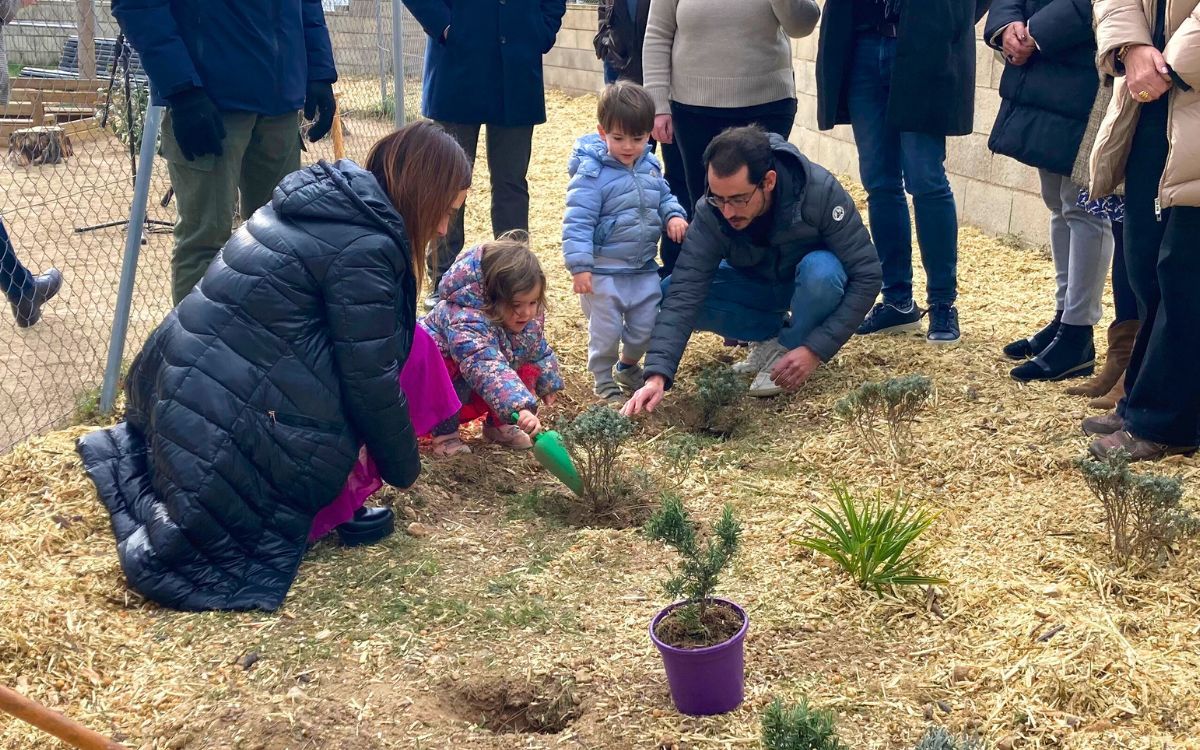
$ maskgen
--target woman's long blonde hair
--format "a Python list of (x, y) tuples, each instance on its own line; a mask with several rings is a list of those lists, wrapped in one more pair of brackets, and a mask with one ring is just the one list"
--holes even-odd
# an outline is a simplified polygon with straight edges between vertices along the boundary
[(472, 171), (470, 162), (460, 145), (434, 122), (421, 120), (399, 129), (376, 142), (367, 156), (366, 167), (375, 177), (402, 218), (410, 239), (413, 269), (419, 291), (423, 286), (429, 245), (438, 239), (438, 228), (459, 193), (470, 187)]

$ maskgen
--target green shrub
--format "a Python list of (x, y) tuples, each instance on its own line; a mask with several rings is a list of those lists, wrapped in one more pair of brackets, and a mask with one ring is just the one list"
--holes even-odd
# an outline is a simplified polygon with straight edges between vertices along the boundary
[(945, 728), (941, 726), (933, 726), (928, 728), (916, 746), (915, 750), (984, 750), (984, 743), (977, 738), (966, 734), (958, 735), (953, 735)]
[(1131, 472), (1129, 454), (1118, 450), (1102, 461), (1084, 459), (1076, 462), (1085, 482), (1103, 505), (1112, 554), (1117, 563), (1124, 566), (1135, 560), (1148, 560), (1156, 558), (1178, 540), (1200, 533), (1200, 517), (1181, 505), (1183, 489), (1180, 479), (1147, 474), (1142, 475)]
[[(148, 87), (131, 83), (129, 96), (127, 97), (123, 83), (118, 81), (111, 87), (111, 96), (107, 98), (107, 125), (122, 144), (140, 150), (144, 125), (150, 98)], [(106, 105), (101, 104), (100, 108), (102, 113)]]
[(834, 713), (830, 710), (821, 710), (811, 707), (806, 698), (802, 698), (800, 703), (786, 706), (776, 698), (763, 713), (761, 720), (763, 747), (767, 750), (845, 750), (846, 746), (837, 737)]
[(667, 440), (663, 450), (663, 454), (666, 462), (666, 473), (677, 487), (686, 478), (704, 445), (702, 441), (694, 435), (684, 433), (676, 435)]
[(746, 413), (743, 408), (743, 401), (748, 389), (746, 383), (727, 367), (718, 365), (704, 369), (697, 378), (697, 389), (694, 399), (695, 411), (692, 428), (720, 437), (728, 437), (736, 433), (745, 421)]
[(797, 543), (830, 558), (848, 573), (862, 589), (873, 589), (880, 596), (884, 587), (944, 584), (944, 579), (916, 574), (916, 569), (923, 556), (923, 552), (912, 552), (907, 549), (936, 519), (936, 515), (920, 510), (901, 500), (898, 493), (891, 505), (884, 506), (881, 496), (859, 503), (844, 486), (834, 485), (837, 506), (831, 509), (811, 508), (819, 520), (813, 523), (818, 535), (804, 538)]
[(917, 416), (927, 405), (933, 393), (932, 379), (923, 375), (909, 375), (878, 382), (867, 382), (852, 391), (835, 405), (835, 416), (853, 425), (857, 433), (874, 453), (884, 453), (884, 447), (878, 432), (886, 430), (886, 443), (893, 456), (901, 462), (906, 461), (912, 442), (912, 426)]
[(561, 435), (583, 483), (584, 499), (590, 504), (593, 513), (601, 515), (615, 509), (623, 500), (629, 487), (629, 481), (622, 470), (620, 458), (623, 447), (634, 433), (634, 424), (630, 419), (603, 405), (594, 405), (563, 426)]
[(713, 534), (702, 543), (697, 525), (684, 508), (679, 496), (665, 495), (660, 509), (647, 521), (645, 532), (650, 539), (663, 542), (677, 551), (681, 558), (676, 574), (664, 584), (666, 593), (674, 599), (683, 599), (687, 604), (676, 611), (681, 619), (686, 621), (697, 636), (703, 636), (705, 614), (722, 572), (731, 561), (738, 550), (742, 528), (733, 515), (732, 505), (725, 505), (720, 520), (713, 526)]

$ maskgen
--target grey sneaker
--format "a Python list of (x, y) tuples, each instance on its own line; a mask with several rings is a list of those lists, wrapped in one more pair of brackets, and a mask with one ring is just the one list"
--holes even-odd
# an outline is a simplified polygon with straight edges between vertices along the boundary
[(634, 365), (625, 369), (616, 368), (613, 376), (616, 384), (626, 391), (632, 392), (641, 388), (645, 383), (645, 376), (643, 368), (639, 365)]
[(613, 405), (619, 404), (623, 405), (625, 401), (624, 395), (620, 386), (613, 380), (602, 381), (598, 380), (594, 388), (594, 393), (600, 398)]
[(788, 350), (779, 344), (777, 337), (763, 341), (750, 343), (748, 356), (742, 361), (732, 365), (733, 372), (740, 375), (754, 375), (762, 371), (767, 362), (777, 358)]
[(748, 395), (755, 397), (769, 397), (783, 393), (785, 389), (774, 382), (772, 378), (772, 370), (776, 363), (789, 351), (785, 348), (778, 345), (778, 351), (765, 362), (763, 366), (757, 374), (748, 391)]

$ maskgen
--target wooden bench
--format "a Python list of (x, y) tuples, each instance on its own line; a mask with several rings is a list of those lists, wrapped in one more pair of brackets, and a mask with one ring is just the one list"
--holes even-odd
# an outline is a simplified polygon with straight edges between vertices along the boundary
[(14, 131), (43, 126), (60, 126), (66, 134), (80, 135), (99, 126), (97, 110), (105, 101), (106, 83), (98, 80), (33, 79), (13, 78), (9, 105), (0, 108), (0, 142), (5, 142)]

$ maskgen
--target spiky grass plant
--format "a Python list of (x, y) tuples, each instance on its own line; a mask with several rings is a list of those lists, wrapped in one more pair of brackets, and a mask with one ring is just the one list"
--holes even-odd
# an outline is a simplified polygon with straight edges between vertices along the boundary
[(915, 572), (925, 553), (908, 549), (934, 521), (937, 516), (903, 501), (898, 493), (890, 504), (885, 505), (881, 496), (863, 501), (856, 500), (844, 485), (833, 485), (837, 505), (832, 508), (811, 508), (818, 520), (812, 524), (818, 534), (801, 539), (798, 543), (830, 558), (848, 573), (862, 589), (872, 589), (879, 596), (885, 587), (933, 585), (947, 583), (943, 578), (920, 575)]

